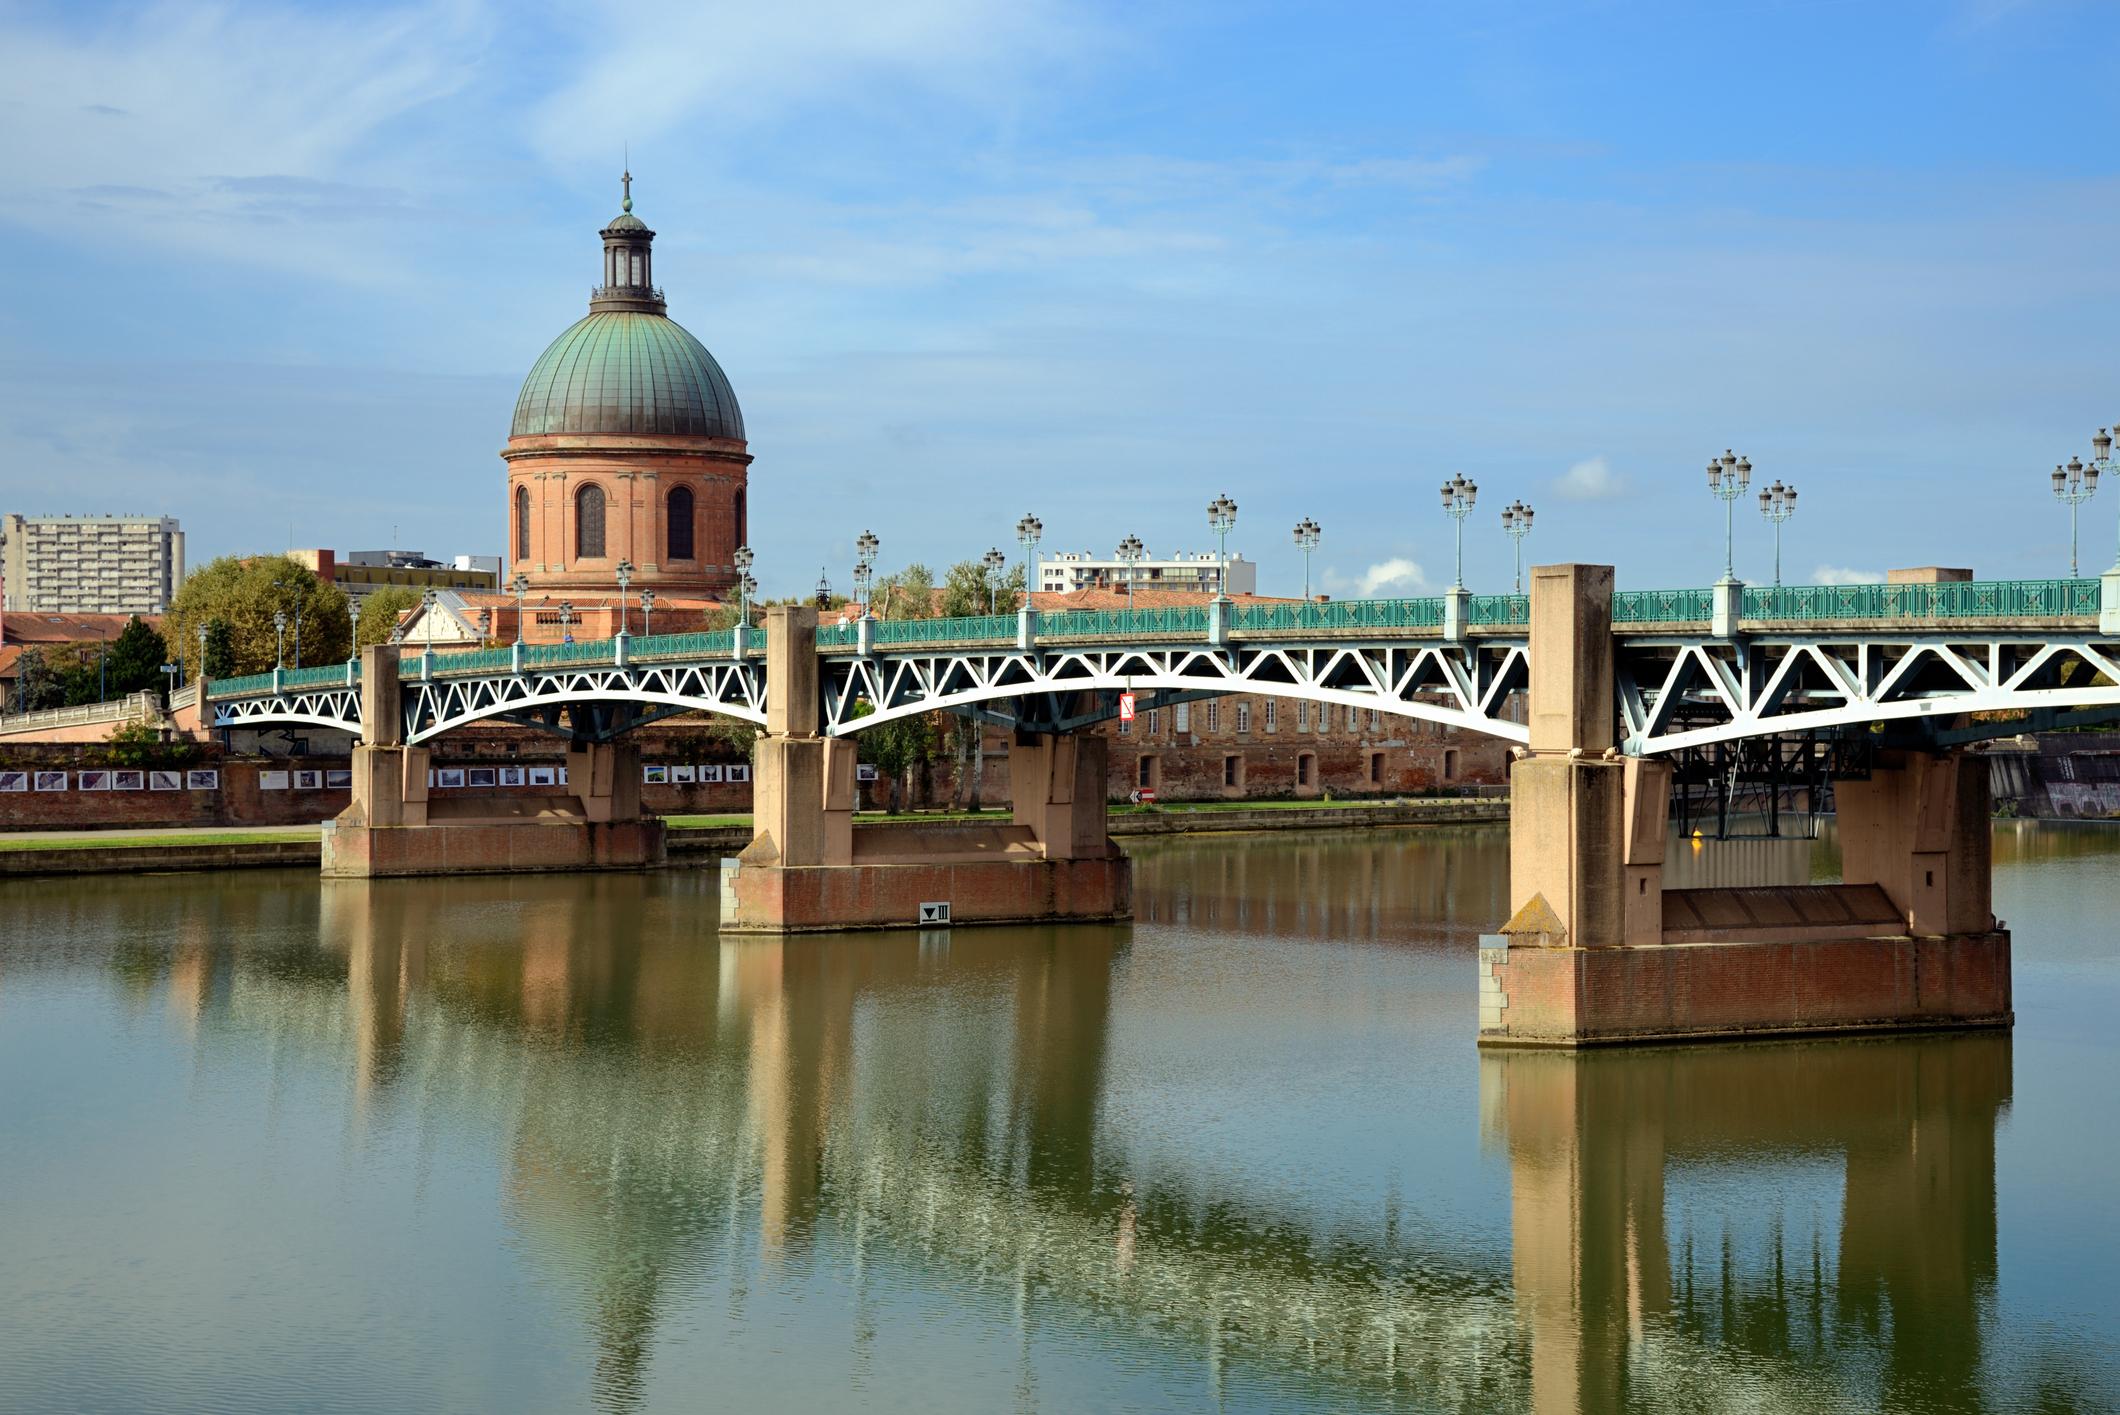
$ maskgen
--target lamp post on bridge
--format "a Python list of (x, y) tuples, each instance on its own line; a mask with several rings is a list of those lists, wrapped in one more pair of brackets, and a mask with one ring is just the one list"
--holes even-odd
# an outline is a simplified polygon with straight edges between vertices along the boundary
[(1322, 534), (1321, 527), (1311, 518), (1305, 517), (1295, 525), (1293, 532), (1293, 543), (1302, 552), (1304, 568), (1303, 583), (1303, 597), (1306, 602), (1311, 598), (1311, 555), (1321, 542)]
[(485, 646), (486, 641), (491, 635), (493, 620), (493, 613), (491, 607), (482, 607), (478, 614), (478, 626), (480, 634), (481, 648)]
[(1138, 562), (1145, 557), (1145, 545), (1137, 535), (1129, 534), (1117, 547), (1116, 556), (1127, 568), (1128, 612), (1133, 613), (1135, 606), (1135, 596), (1134, 591)]
[(1723, 500), (1726, 508), (1726, 561), (1723, 583), (1734, 583), (1734, 502), (1747, 491), (1752, 468), (1748, 458), (1740, 458), (1728, 449), (1720, 459), (1711, 459), (1707, 467), (1708, 486), (1711, 495)]
[(643, 609), (644, 623), (644, 637), (652, 637), (652, 611), (656, 597), (656, 591), (651, 587), (645, 587), (640, 598)]
[(623, 639), (629, 637), (627, 607), (626, 597), (631, 577), (635, 569), (633, 563), (626, 559), (621, 559), (613, 569), (619, 586), (620, 612), (617, 637)]
[(431, 658), (433, 650), (434, 621), (438, 605), (438, 593), (431, 587), (424, 591), (422, 598), (422, 624), (425, 631), (425, 654)]
[(1763, 517), (1773, 525), (1775, 537), (1774, 583), (1778, 588), (1782, 583), (1781, 548), (1781, 526), (1796, 513), (1797, 491), (1792, 484), (1786, 485), (1778, 480), (1758, 493), (1759, 508)]
[(526, 574), (519, 572), (511, 580), (509, 588), (518, 600), (518, 611), (515, 628), (515, 643), (520, 645), (524, 640), (525, 599), (529, 582)]
[(1534, 514), (1533, 507), (1517, 499), (1502, 510), (1502, 522), (1505, 533), (1513, 542), (1515, 570), (1514, 593), (1519, 595), (1523, 593), (1522, 570), (1522, 543), (1532, 529)]
[(1452, 590), (1463, 590), (1463, 537), (1464, 523), (1476, 504), (1477, 483), (1458, 473), (1441, 485), (1442, 510), (1455, 521), (1456, 560)]
[(1227, 603), (1230, 599), (1227, 589), (1227, 570), (1228, 560), (1226, 542), (1228, 534), (1235, 524), (1238, 506), (1230, 496), (1222, 494), (1209, 504), (1207, 509), (1210, 528), (1217, 534), (1219, 547), (1218, 556), (1220, 563), (1217, 588), (1217, 603)]
[[(2112, 473), (2117, 469), (2113, 455), (2114, 437), (2112, 431), (2101, 427), (2093, 439), (2093, 457), (2087, 469), (2100, 473)], [(2120, 553), (2116, 553), (2114, 568), (2120, 571)]]
[(574, 607), (571, 600), (563, 600), (558, 607), (558, 611), (562, 630), (562, 643), (569, 644), (574, 642), (571, 626), (574, 618)]
[(738, 585), (740, 600), (740, 610), (739, 625), (747, 629), (750, 624), (748, 609), (749, 596), (756, 583), (749, 572), (755, 561), (754, 552), (747, 545), (739, 547), (733, 552), (732, 561), (738, 573)]
[(294, 665), (298, 670), (301, 666), (301, 626), (302, 604), (298, 586), (285, 581), (277, 580), (273, 582), (275, 588), (288, 589), (292, 591), (294, 639), (295, 660)]
[(285, 669), (285, 632), (287, 625), (287, 616), (284, 610), (276, 609), (273, 616), (273, 622), (276, 634), (276, 669)]
[(989, 592), (989, 617), (997, 613), (999, 577), (1006, 564), (1006, 556), (994, 546), (981, 557), (983, 575)]
[(1034, 552), (1042, 536), (1042, 521), (1034, 514), (1027, 513), (1015, 524), (1016, 535), (1024, 550), (1025, 584), (1024, 608), (1030, 608), (1035, 603), (1032, 597), (1035, 586), (1032, 561)]
[(350, 627), (349, 644), (349, 662), (357, 662), (359, 655), (358, 628), (362, 610), (360, 598), (353, 598), (349, 604)]
[(206, 672), (207, 648), (210, 630), (210, 622), (201, 622), (197, 628), (196, 635), (199, 648), (195, 681), (203, 681)]
[(857, 559), (854, 574), (855, 582), (862, 609), (861, 618), (873, 618), (873, 606), (871, 593), (874, 576), (874, 565), (880, 545), (879, 539), (870, 531), (864, 530), (856, 540)]
[[(2078, 507), (2095, 495), (2102, 464), (2109, 464), (2109, 455), (2110, 437), (2101, 429), (2099, 438), (2094, 438), (2094, 458), (2087, 467), (2079, 458), (2072, 458), (2066, 466), (2056, 464), (2051, 476), (2053, 496), (2069, 506), (2071, 535), (2070, 579), (2078, 578)], [(2101, 450), (2099, 443), (2102, 438), (2106, 445)]]

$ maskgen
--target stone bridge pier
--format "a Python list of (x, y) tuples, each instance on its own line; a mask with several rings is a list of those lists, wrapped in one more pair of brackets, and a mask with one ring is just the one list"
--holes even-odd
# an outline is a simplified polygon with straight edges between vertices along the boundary
[(660, 865), (665, 857), (663, 823), (641, 811), (640, 749), (631, 742), (570, 744), (566, 754), (566, 785), (550, 795), (517, 790), (478, 796), (455, 791), (442, 798), (429, 789), (430, 750), (404, 744), (399, 655), (395, 646), (373, 646), (363, 651), (361, 687), (362, 741), (354, 748), (352, 798), (346, 810), (322, 827), (322, 873), (325, 877), (356, 878), (547, 871), (634, 870)]
[(1671, 776), (1669, 763), (1620, 755), (1614, 711), (1611, 567), (1568, 565), (1533, 569), (1528, 746), (1512, 767), (1510, 920), (1479, 947), (1480, 1044), (1554, 1046), (1928, 1028), (2006, 1026), (2012, 1023), (2009, 938), (1991, 914), (1989, 801), (1984, 761), (1961, 753), (1884, 753), (1868, 779), (1837, 783), (1845, 877), (1840, 884), (1667, 891), (1663, 879)]
[(757, 744), (754, 769), (754, 840), (738, 857), (722, 861), (722, 931), (728, 933), (772, 934), (976, 923), (1112, 920), (1130, 916), (1130, 862), (1107, 835), (1105, 742), (1098, 735), (1016, 736), (1009, 757), (1015, 817), (1009, 825), (895, 825), (854, 830), (856, 751), (853, 739), (821, 736), (815, 608), (777, 605), (766, 612), (767, 725)]

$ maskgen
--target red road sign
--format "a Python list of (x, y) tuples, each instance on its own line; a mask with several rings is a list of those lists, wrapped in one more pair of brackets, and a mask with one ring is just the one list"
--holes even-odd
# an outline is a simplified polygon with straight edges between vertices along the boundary
[(1123, 692), (1119, 699), (1119, 716), (1121, 721), (1132, 722), (1135, 718), (1135, 695), (1130, 692)]

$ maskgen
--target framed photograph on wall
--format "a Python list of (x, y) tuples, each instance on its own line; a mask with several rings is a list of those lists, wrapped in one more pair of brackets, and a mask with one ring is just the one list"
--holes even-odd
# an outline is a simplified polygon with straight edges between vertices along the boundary
[(284, 791), (290, 789), (291, 781), (290, 771), (260, 771), (259, 778), (259, 791)]
[(9, 770), (0, 770), (0, 793), (26, 793), (30, 786), (30, 775), (27, 771)]
[(35, 771), (33, 775), (34, 789), (41, 792), (48, 791), (63, 792), (69, 789), (68, 782), (68, 773), (64, 771)]
[(436, 770), (436, 785), (441, 788), (462, 788), (466, 783), (466, 773), (463, 768), (445, 767)]
[(746, 765), (730, 765), (725, 770), (725, 781), (732, 783), (748, 783), (751, 778), (751, 768)]
[(721, 764), (705, 764), (696, 766), (697, 780), (702, 783), (712, 784), (719, 783), (724, 779), (724, 770)]
[(300, 769), (293, 772), (295, 789), (304, 790), (315, 790), (322, 788), (322, 772), (318, 769)]
[(643, 784), (666, 784), (669, 780), (669, 768), (664, 765), (643, 765)]
[(568, 784), (568, 768), (563, 765), (556, 768), (556, 774), (557, 784), (564, 785)]
[(498, 782), (501, 787), (523, 787), (527, 781), (526, 768), (519, 766), (505, 766), (498, 769)]
[(671, 781), (680, 784), (693, 784), (696, 780), (696, 768), (691, 765), (674, 765), (669, 768)]
[(549, 786), (556, 783), (556, 777), (555, 768), (548, 766), (532, 766), (527, 769), (528, 777), (528, 784), (532, 786)]
[(325, 785), (327, 789), (350, 789), (352, 784), (352, 773), (350, 769), (327, 769), (324, 774)]
[(120, 769), (112, 772), (111, 777), (110, 790), (145, 790), (145, 771), (135, 769)]
[(78, 773), (76, 789), (84, 791), (102, 791), (110, 789), (110, 772), (106, 770), (84, 770)]
[(472, 767), (466, 771), (466, 784), (471, 787), (491, 789), (497, 785), (498, 769), (491, 767)]
[(186, 787), (191, 790), (218, 790), (218, 769), (193, 769), (186, 772)]
[(163, 770), (152, 770), (148, 772), (149, 788), (154, 791), (177, 791), (182, 789), (183, 785), (182, 773), (177, 771)]

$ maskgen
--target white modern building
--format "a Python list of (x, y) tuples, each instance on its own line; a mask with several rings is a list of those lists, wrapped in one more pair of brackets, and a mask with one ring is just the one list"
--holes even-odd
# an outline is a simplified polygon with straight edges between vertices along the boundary
[(1216, 553), (1180, 554), (1162, 558), (1145, 557), (1131, 565), (1113, 556), (1101, 556), (1086, 552), (1040, 556), (1037, 590), (1049, 593), (1095, 588), (1125, 589), (1130, 581), (1141, 589), (1165, 589), (1238, 595), (1256, 593), (1256, 565), (1233, 553), (1228, 560), (1228, 585), (1222, 585), (1221, 566)]
[(175, 518), (151, 516), (30, 516), (10, 513), (0, 518), (0, 580), (6, 610), (17, 612), (151, 614), (164, 613), (184, 575), (184, 536)]

